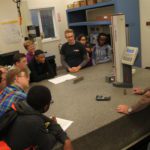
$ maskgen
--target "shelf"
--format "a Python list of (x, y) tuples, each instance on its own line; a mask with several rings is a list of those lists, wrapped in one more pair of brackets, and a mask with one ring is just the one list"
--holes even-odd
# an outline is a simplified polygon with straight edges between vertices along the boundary
[[(111, 26), (111, 21), (88, 21), (88, 19), (91, 20), (96, 20), (96, 16), (110, 14), (116, 14), (121, 13), (125, 14), (125, 18), (126, 18), (125, 22), (129, 25), (128, 30), (130, 37), (128, 42), (130, 43), (128, 44), (134, 47), (141, 47), (140, 40), (140, 28), (139, 9), (139, 1), (137, 0), (108, 0), (104, 2), (100, 2), (96, 4), (92, 5), (83, 6), (78, 8), (68, 9), (66, 11), (68, 22), (68, 24), (69, 28), (73, 29), (76, 35), (77, 36), (82, 33), (86, 35), (88, 35), (90, 31), (91, 30), (87, 27), (98, 26), (103, 26), (105, 31), (105, 27), (107, 28), (110, 24)], [(136, 63), (137, 66), (141, 66), (141, 50), (139, 50), (139, 54)], [(92, 10), (92, 12), (91, 12), (87, 10)], [(98, 11), (97, 9), (98, 7)], [(95, 10), (95, 14), (94, 12)]]
[(103, 25), (110, 25), (111, 23), (111, 21), (94, 21), (92, 22), (85, 22), (71, 23), (70, 22), (69, 27), (80, 26), (90, 26)]
[(68, 12), (73, 12), (82, 10), (93, 9), (103, 7), (110, 6), (114, 5), (114, 0), (110, 0), (112, 1), (104, 2), (100, 2), (94, 5), (90, 5), (84, 6), (78, 8), (68, 9), (66, 10), (68, 14)]

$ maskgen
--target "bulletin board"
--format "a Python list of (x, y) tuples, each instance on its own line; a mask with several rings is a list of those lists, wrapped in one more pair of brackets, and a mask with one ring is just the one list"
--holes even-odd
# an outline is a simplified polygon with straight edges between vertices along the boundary
[(0, 23), (0, 39), (4, 42), (6, 43), (4, 44), (12, 44), (17, 43), (21, 41), (21, 32), (20, 27), (17, 20), (9, 20), (11, 21), (1, 22)]

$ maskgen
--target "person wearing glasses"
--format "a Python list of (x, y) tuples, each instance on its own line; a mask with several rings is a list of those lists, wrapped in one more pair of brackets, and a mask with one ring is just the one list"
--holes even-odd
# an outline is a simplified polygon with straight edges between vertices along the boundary
[(6, 86), (6, 77), (7, 69), (5, 67), (1, 66), (0, 67), (0, 94), (2, 91)]
[(13, 102), (22, 101), (20, 100), (25, 100), (27, 95), (26, 94), (27, 91), (29, 87), (29, 73), (27, 69), (19, 70), (21, 69), (13, 69), (9, 70), (6, 76), (6, 81), (7, 85), (6, 88), (4, 88), (0, 95), (0, 117), (8, 110)]

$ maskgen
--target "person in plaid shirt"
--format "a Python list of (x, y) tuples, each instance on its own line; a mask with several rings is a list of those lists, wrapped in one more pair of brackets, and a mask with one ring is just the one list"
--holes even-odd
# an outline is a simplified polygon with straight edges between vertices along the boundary
[(8, 72), (6, 76), (7, 87), (1, 92), (0, 97), (0, 117), (9, 109), (13, 102), (22, 101), (20, 100), (25, 100), (27, 95), (26, 92), (29, 86), (29, 74), (27, 69), (19, 70), (21, 69), (13, 69), (9, 71)]
[(4, 66), (0, 66), (0, 93), (1, 95), (1, 91), (6, 87), (6, 78), (7, 68), (3, 67)]

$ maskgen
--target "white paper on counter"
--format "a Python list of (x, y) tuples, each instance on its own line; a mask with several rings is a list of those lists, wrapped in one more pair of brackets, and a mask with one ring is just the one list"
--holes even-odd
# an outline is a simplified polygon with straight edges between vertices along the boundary
[(56, 118), (58, 124), (60, 124), (60, 125), (65, 132), (69, 127), (70, 127), (73, 122), (73, 121), (68, 120), (60, 118)]
[(68, 80), (75, 79), (76, 77), (76, 76), (69, 74), (65, 75), (62, 76), (58, 77), (57, 77), (53, 79), (47, 80), (52, 83), (57, 84), (64, 82)]

